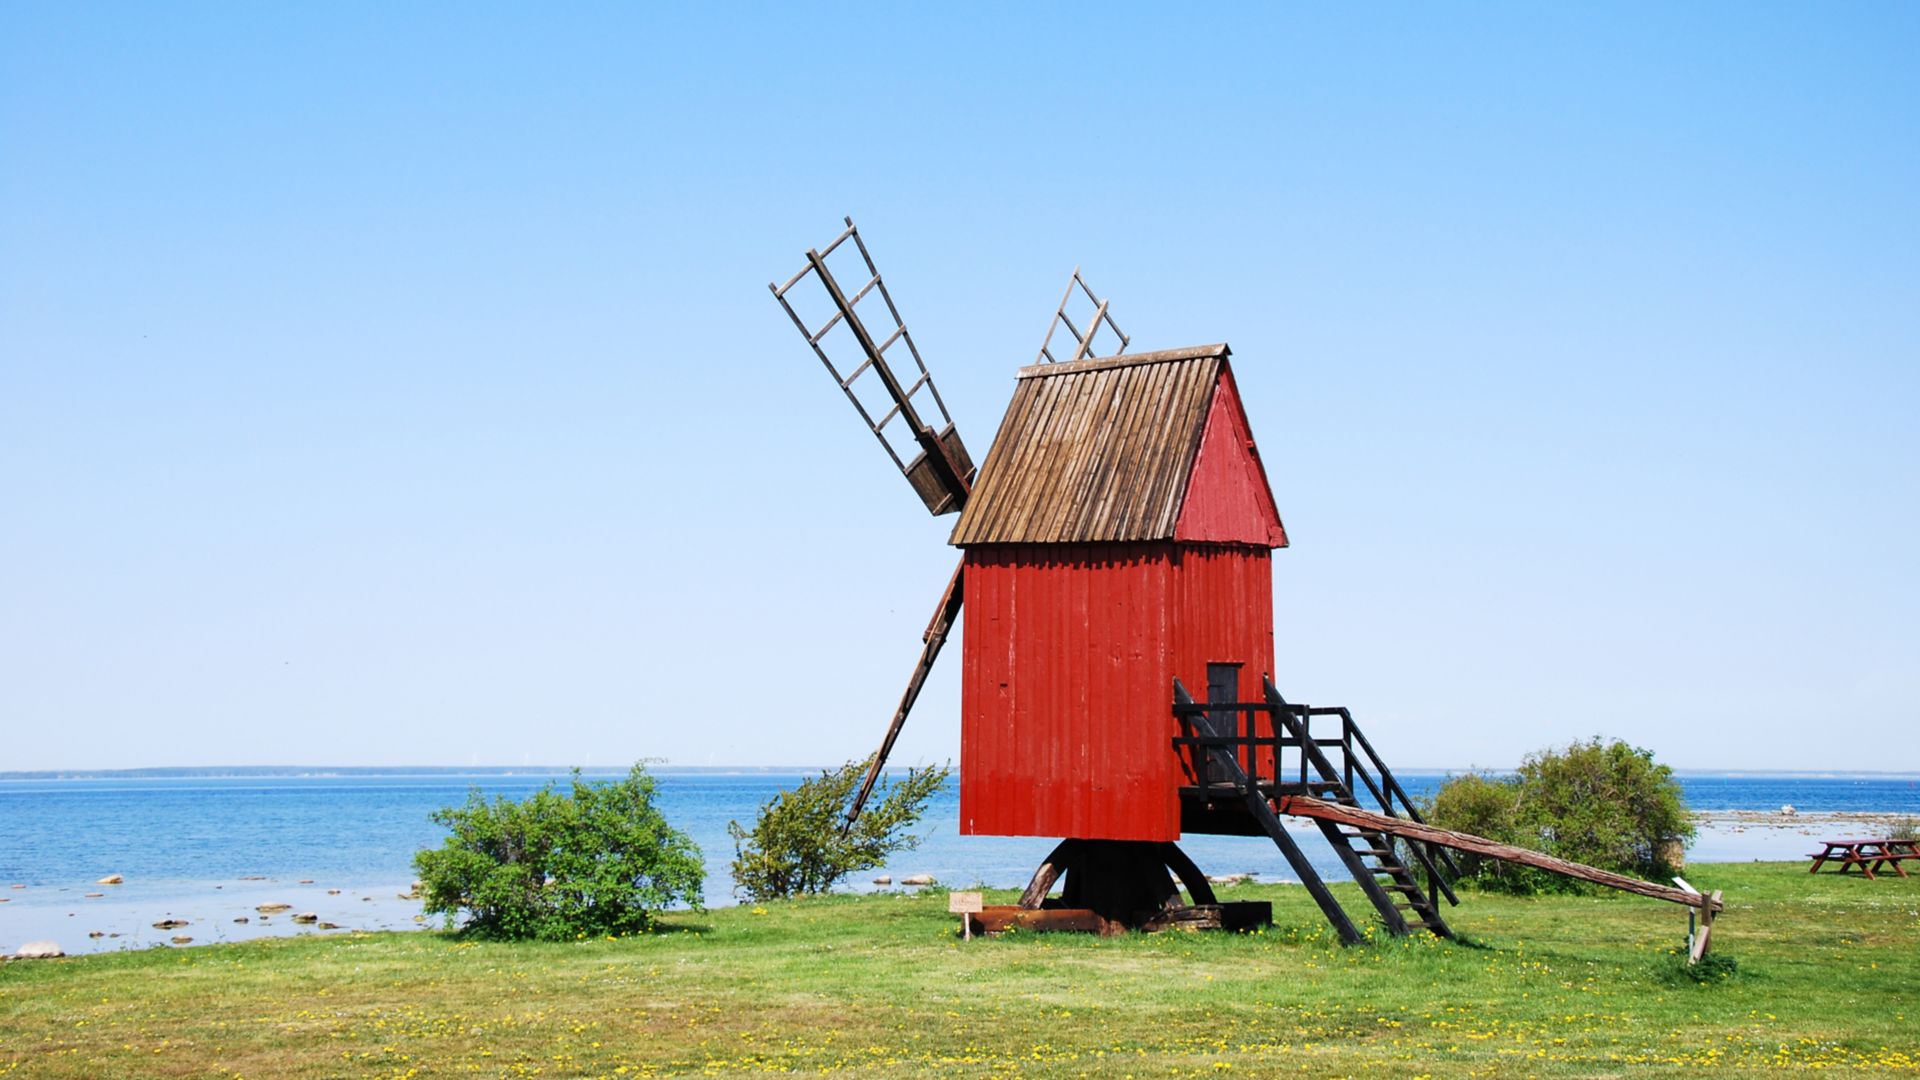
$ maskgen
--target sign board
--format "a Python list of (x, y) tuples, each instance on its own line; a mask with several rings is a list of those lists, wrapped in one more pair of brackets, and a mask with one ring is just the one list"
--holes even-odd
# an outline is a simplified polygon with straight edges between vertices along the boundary
[(949, 896), (949, 907), (950, 913), (963, 914), (980, 913), (983, 909), (983, 894), (979, 892), (951, 892)]

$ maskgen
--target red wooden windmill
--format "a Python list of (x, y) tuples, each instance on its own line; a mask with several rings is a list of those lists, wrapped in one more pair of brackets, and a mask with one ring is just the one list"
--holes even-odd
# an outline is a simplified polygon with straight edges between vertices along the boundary
[[(1412, 806), (1344, 711), (1290, 705), (1275, 692), (1271, 553), (1288, 542), (1223, 344), (1132, 354), (1109, 313), (1076, 272), (1035, 364), (1019, 371), (1011, 403), (978, 473), (867, 249), (849, 218), (844, 232), (784, 284), (769, 286), (931, 513), (960, 513), (951, 540), (964, 554), (925, 635), (925, 647), (848, 820), (858, 812), (965, 599), (960, 815), (963, 834), (1066, 837), (1037, 872), (1018, 908), (985, 913), (985, 925), (1123, 926), (1228, 925), (1264, 918), (1266, 905), (1217, 905), (1204, 877), (1174, 844), (1186, 832), (1269, 835), (1346, 939), (1360, 935), (1274, 815), (1274, 800), (1292, 793), (1357, 805), (1356, 783), (1390, 814), (1413, 816)], [(1446, 889), (1444, 852), (1419, 847), (1410, 863), (1384, 833), (1319, 822), (1390, 930), (1448, 932), (1435, 903)], [(828, 266), (834, 252), (857, 252), (860, 286), (849, 294)], [(1066, 314), (1078, 294), (1094, 307), (1084, 334)], [(1063, 325), (1076, 346), (1058, 363), (1049, 346)], [(1338, 717), (1340, 736), (1313, 735), (1315, 716)], [(821, 319), (802, 315), (803, 288), (816, 291)], [(1094, 340), (1103, 332), (1119, 342), (1115, 355), (1097, 356)], [(1186, 687), (1204, 687), (1205, 703), (1191, 700)], [(1064, 872), (1062, 897), (1047, 895)]]
[[(1427, 825), (1345, 708), (1290, 704), (1275, 689), (1271, 552), (1288, 543), (1223, 344), (1127, 354), (1128, 340), (1076, 269), (1034, 364), (1019, 371), (1012, 401), (978, 474), (865, 244), (849, 218), (844, 232), (773, 293), (932, 514), (960, 513), (950, 540), (964, 555), (937, 606), (918, 662), (847, 820), (856, 818), (963, 604), (972, 609), (964, 637), (960, 828), (967, 834), (1062, 837), (1016, 904), (979, 913), (981, 928), (1114, 929), (1244, 925), (1270, 918), (1270, 904), (1217, 904), (1206, 879), (1175, 844), (1185, 832), (1270, 837), (1345, 942), (1362, 936), (1280, 822), (1281, 813), (1312, 820), (1391, 934), (1423, 930), (1451, 937), (1438, 902), (1455, 903), (1449, 848), (1513, 861), (1698, 909), (1692, 957), (1703, 955), (1720, 900)], [(827, 262), (857, 251), (862, 286), (848, 295)], [(795, 305), (802, 284), (814, 290), (820, 316), (810, 321)], [(1084, 334), (1066, 314), (1077, 295), (1093, 306)], [(1050, 351), (1055, 332), (1064, 325), (1076, 343), (1064, 361)], [(1096, 355), (1101, 332), (1118, 341), (1113, 356)]]

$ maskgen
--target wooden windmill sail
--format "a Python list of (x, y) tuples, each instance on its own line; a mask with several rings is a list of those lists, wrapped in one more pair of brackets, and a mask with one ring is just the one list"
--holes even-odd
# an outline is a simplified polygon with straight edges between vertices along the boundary
[[(850, 216), (842, 232), (823, 249), (808, 249), (804, 266), (782, 284), (769, 283), (768, 288), (931, 514), (958, 513), (969, 499), (975, 467), (927, 367), (871, 255)], [(962, 571), (956, 567), (923, 634), (923, 648), (861, 786), (848, 809), (846, 822), (849, 826), (860, 814), (963, 604)], [(1076, 360), (1095, 355), (1102, 328), (1119, 341), (1117, 352), (1124, 352), (1129, 340), (1111, 316), (1108, 300), (1096, 296), (1076, 266), (1042, 341), (1039, 360), (1053, 362), (1049, 346), (1063, 324), (1075, 343), (1067, 357)], [(864, 283), (849, 295), (826, 260), (850, 240), (864, 267)], [(814, 287), (823, 294), (828, 316), (817, 328), (809, 325), (791, 299), (797, 290)], [(838, 327), (848, 331), (856, 355), (836, 363), (825, 343)], [(1077, 288), (1095, 308), (1083, 332), (1067, 314)], [(864, 376), (891, 403), (878, 417), (856, 387)], [(865, 310), (884, 337), (877, 336), (857, 305), (875, 294), (885, 307), (879, 312), (870, 302)], [(905, 382), (892, 368), (904, 358), (896, 347), (903, 344), (913, 366)]]

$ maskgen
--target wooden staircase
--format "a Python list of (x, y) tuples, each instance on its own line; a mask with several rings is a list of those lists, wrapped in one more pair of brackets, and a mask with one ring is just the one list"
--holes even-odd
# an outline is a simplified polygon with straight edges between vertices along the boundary
[[(1286, 703), (1269, 678), (1264, 680), (1264, 701), (1196, 703), (1176, 678), (1173, 711), (1183, 727), (1174, 744), (1188, 753), (1194, 784), (1186, 791), (1211, 808), (1215, 803), (1243, 809), (1257, 830), (1271, 838), (1346, 944), (1364, 939), (1282, 825), (1276, 811), (1290, 796), (1306, 796), (1331, 805), (1361, 808), (1360, 791), (1372, 796), (1384, 817), (1421, 821), (1416, 808), (1343, 707), (1317, 708)], [(1439, 902), (1459, 903), (1451, 885), (1459, 871), (1444, 847), (1421, 841), (1399, 840), (1368, 824), (1311, 817), (1377, 913), (1388, 932), (1399, 936), (1423, 930), (1448, 939), (1454, 935), (1440, 913)], [(1315, 717), (1339, 717), (1338, 737), (1316, 736), (1312, 728)]]

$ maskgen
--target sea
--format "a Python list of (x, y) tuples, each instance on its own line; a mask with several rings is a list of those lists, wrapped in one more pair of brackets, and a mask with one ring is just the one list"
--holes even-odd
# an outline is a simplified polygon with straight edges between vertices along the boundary
[[(267, 935), (436, 926), (410, 897), (412, 854), (443, 839), (431, 812), (464, 801), (471, 791), (516, 798), (567, 778), (557, 770), (332, 770), (276, 775), (260, 770), (229, 773), (0, 778), (0, 955), (28, 941), (53, 940), (69, 953), (239, 940)], [(760, 805), (814, 773), (803, 770), (662, 769), (655, 770), (659, 804), (669, 821), (698, 843), (706, 863), (705, 906), (734, 904), (729, 822), (751, 823)], [(1791, 804), (1802, 814), (1861, 812), (1920, 815), (1920, 774), (1700, 774), (1678, 776), (1693, 811), (1776, 810)], [(959, 836), (957, 792), (951, 783), (931, 803), (918, 830), (919, 845), (846, 885), (857, 890), (883, 889), (871, 879), (926, 874), (951, 887), (1023, 885), (1054, 840)], [(1766, 827), (1720, 822), (1703, 828), (1687, 854), (1690, 863), (1802, 858), (1815, 831), (1823, 839), (1835, 826)], [(1181, 846), (1208, 874), (1248, 874), (1265, 881), (1291, 880), (1275, 845), (1264, 838), (1188, 836)], [(1323, 874), (1342, 877), (1333, 853), (1307, 823), (1295, 822), (1301, 846)], [(1417, 772), (1396, 775), (1415, 798), (1432, 793), (1449, 773)], [(262, 904), (290, 904), (290, 912), (261, 915)], [(295, 913), (312, 913), (314, 923), (293, 923)], [(117, 873), (123, 884), (95, 884)]]

